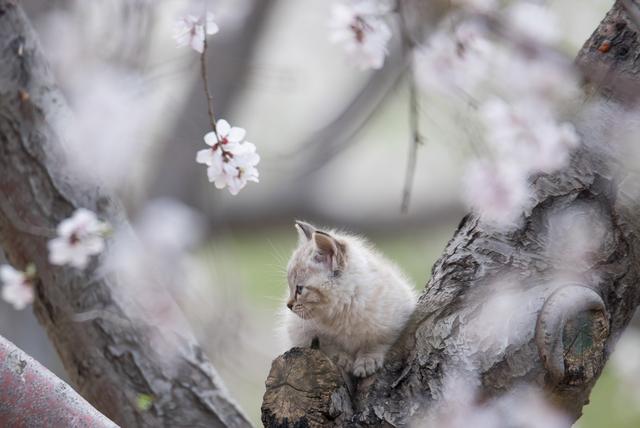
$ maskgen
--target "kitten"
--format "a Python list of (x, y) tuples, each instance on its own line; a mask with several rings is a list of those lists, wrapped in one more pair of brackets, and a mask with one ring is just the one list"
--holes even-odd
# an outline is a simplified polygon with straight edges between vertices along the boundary
[(324, 232), (307, 223), (296, 222), (299, 238), (299, 244), (288, 265), (289, 296), (286, 305), (291, 310), (285, 313), (284, 325), (292, 346), (309, 346), (314, 338), (318, 338), (321, 349), (347, 371), (358, 377), (367, 377), (383, 366), (385, 353), (396, 340), (415, 307), (416, 299), (413, 288), (397, 267), (369, 246), (367, 242), (360, 238), (332, 231)]

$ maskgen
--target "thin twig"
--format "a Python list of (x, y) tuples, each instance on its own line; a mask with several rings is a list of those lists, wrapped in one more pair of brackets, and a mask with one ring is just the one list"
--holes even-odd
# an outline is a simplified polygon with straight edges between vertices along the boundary
[(419, 145), (424, 144), (424, 139), (420, 131), (420, 122), (419, 118), (420, 110), (420, 103), (416, 81), (415, 68), (415, 63), (412, 52), (415, 44), (411, 38), (404, 14), (403, 1), (398, 1), (397, 9), (400, 20), (403, 47), (404, 47), (405, 56), (409, 58), (408, 73), (409, 97), (409, 123), (411, 134), (411, 138), (404, 185), (401, 208), (401, 213), (407, 213), (411, 198), (417, 162), (417, 154)]
[(411, 63), (409, 67), (409, 122), (411, 133), (411, 140), (408, 157), (401, 209), (401, 213), (407, 213), (411, 197), (417, 163), (417, 157), (418, 147), (425, 143), (420, 131), (419, 114), (419, 103), (415, 79), (413, 59), (411, 59)]
[(208, 113), (210, 121), (212, 131), (218, 136), (216, 125), (216, 120), (213, 108), (213, 98), (210, 91), (209, 86), (209, 82), (208, 78), (207, 67), (206, 54), (208, 46), (207, 39), (207, 20), (206, 9), (203, 19), (204, 19), (204, 41), (203, 50), (200, 56), (201, 66), (201, 76), (203, 80), (205, 93), (207, 101)]

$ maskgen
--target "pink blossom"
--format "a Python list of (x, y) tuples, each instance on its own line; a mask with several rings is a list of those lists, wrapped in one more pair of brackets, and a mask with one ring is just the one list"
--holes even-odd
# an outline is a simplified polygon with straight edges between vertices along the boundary
[(479, 161), (471, 164), (464, 177), (465, 187), (465, 197), (467, 201), (476, 211), (483, 220), (491, 224), (503, 226), (515, 225), (517, 220), (526, 208), (529, 192), (526, 174), (521, 169), (514, 165), (500, 164), (492, 164), (486, 161)]
[(376, 69), (382, 68), (388, 50), (387, 45), (392, 35), (391, 29), (385, 21), (384, 16), (388, 11), (388, 7), (376, 0), (359, 0), (349, 4), (337, 3), (333, 5), (331, 20), (329, 24), (331, 31), (330, 41), (342, 44), (346, 52), (357, 66), (364, 70), (371, 68)]
[(2, 265), (0, 268), (0, 281), (3, 285), (2, 290), (2, 299), (13, 306), (17, 310), (21, 310), (34, 301), (34, 293), (32, 281), (30, 277), (26, 273), (19, 271), (8, 265)]
[(206, 35), (211, 35), (216, 34), (219, 30), (219, 26), (215, 23), (213, 14), (207, 11), (206, 16), (206, 23), (203, 18), (192, 15), (188, 15), (178, 20), (174, 26), (174, 37), (179, 47), (185, 46), (189, 46), (197, 52), (202, 53), (204, 49), (204, 44)]
[(256, 152), (256, 145), (243, 141), (246, 133), (243, 128), (231, 127), (227, 121), (220, 119), (216, 125), (217, 134), (213, 131), (204, 136), (205, 143), (211, 148), (198, 151), (195, 162), (207, 165), (207, 177), (219, 190), (227, 187), (232, 195), (237, 195), (241, 189), (245, 187), (248, 181), (259, 182), (259, 173), (256, 167), (260, 160), (259, 156)]
[(105, 246), (103, 237), (109, 229), (106, 223), (99, 221), (93, 212), (83, 208), (76, 210), (72, 216), (62, 221), (57, 228), (58, 237), (48, 242), (49, 256), (49, 260), (52, 264), (59, 265), (64, 265), (68, 264), (79, 269), (84, 269), (89, 261), (90, 257), (98, 254), (102, 252)]

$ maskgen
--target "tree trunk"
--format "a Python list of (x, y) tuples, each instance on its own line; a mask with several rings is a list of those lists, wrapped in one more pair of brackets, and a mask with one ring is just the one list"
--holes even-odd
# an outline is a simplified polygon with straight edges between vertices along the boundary
[[(261, 415), (265, 426), (404, 426), (432, 413), (444, 395), (451, 376), (462, 375), (467, 382), (475, 382), (480, 392), (479, 402), (483, 403), (525, 384), (542, 389), (550, 402), (575, 422), (616, 341), (629, 322), (639, 302), (640, 250), (640, 212), (638, 204), (638, 177), (626, 173), (614, 148), (618, 131), (607, 114), (580, 119), (577, 124), (584, 145), (572, 155), (570, 166), (558, 174), (534, 176), (535, 206), (525, 214), (520, 228), (505, 233), (484, 225), (474, 214), (466, 216), (435, 266), (412, 319), (386, 359), (383, 370), (357, 384), (355, 390), (320, 350), (296, 348), (275, 359), (267, 383)], [(609, 111), (634, 105), (640, 88), (636, 76), (640, 68), (640, 42), (636, 20), (640, 12), (634, 1), (618, 1), (578, 55), (577, 63), (588, 80), (586, 88), (591, 100), (602, 96), (601, 104)], [(570, 261), (572, 233), (580, 228), (597, 243), (582, 259)], [(600, 125), (603, 135), (593, 135)]]
[[(125, 234), (130, 229), (119, 204), (98, 186), (75, 178), (65, 163), (62, 142), (55, 126), (56, 118), (66, 114), (66, 105), (52, 78), (33, 31), (21, 8), (13, 0), (0, 0), (0, 149), (0, 242), (8, 259), (18, 268), (24, 268), (27, 263), (34, 263), (37, 269), (35, 312), (54, 344), (73, 383), (81, 394), (112, 420), (124, 426), (179, 426), (200, 427), (223, 426), (238, 427), (249, 426), (247, 419), (230, 399), (214, 369), (188, 331), (181, 335), (164, 331), (144, 318), (145, 314), (131, 303), (136, 297), (100, 257), (84, 271), (49, 265), (47, 258), (47, 242), (55, 233), (55, 226), (79, 207), (91, 209)], [(152, 401), (149, 409), (138, 406), (141, 397), (147, 397)], [(171, 355), (165, 354), (153, 337), (170, 347)], [(176, 312), (175, 304), (167, 297), (171, 311)], [(164, 296), (165, 290), (158, 290), (157, 295)]]

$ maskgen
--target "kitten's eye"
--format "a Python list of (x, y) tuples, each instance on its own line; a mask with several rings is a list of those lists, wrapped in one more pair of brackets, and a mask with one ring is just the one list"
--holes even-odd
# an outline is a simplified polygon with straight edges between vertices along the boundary
[(297, 285), (295, 290), (295, 294), (297, 295), (301, 295), (304, 287), (301, 285)]

